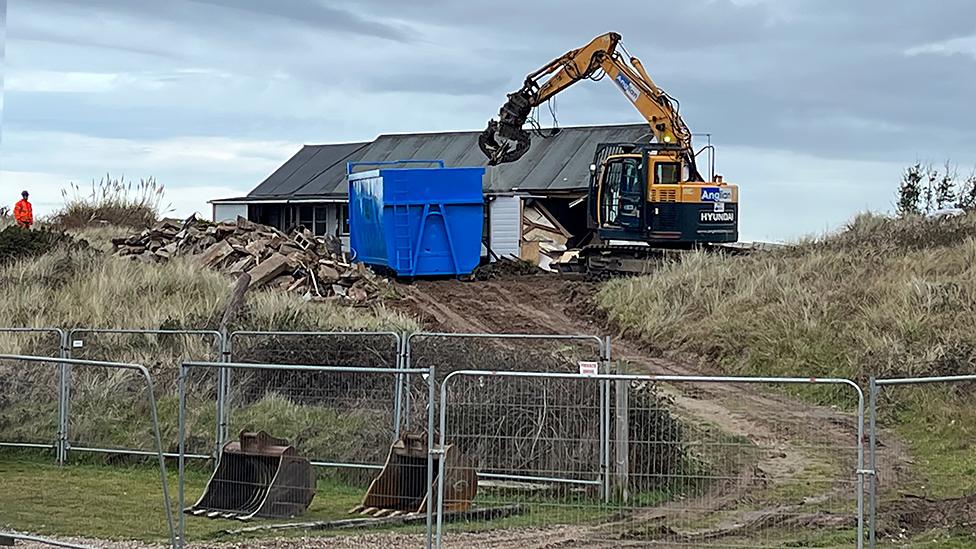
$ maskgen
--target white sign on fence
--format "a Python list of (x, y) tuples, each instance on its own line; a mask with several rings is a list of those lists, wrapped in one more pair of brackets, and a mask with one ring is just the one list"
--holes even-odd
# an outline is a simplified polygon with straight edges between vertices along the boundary
[(579, 374), (584, 375), (593, 376), (598, 375), (599, 371), (599, 362), (581, 361), (577, 364), (579, 364)]

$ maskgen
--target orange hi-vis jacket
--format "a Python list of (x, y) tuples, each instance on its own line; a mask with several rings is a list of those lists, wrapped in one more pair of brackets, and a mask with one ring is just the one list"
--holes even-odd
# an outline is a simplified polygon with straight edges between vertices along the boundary
[(22, 199), (17, 202), (14, 208), (14, 217), (17, 223), (23, 226), (29, 226), (33, 224), (33, 215), (31, 203), (26, 199)]

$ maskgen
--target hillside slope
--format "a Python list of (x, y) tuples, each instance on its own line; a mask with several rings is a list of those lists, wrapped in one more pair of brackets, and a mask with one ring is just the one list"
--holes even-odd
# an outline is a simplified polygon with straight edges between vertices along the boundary
[(943, 219), (896, 220), (866, 215), (857, 218), (841, 233), (779, 251), (732, 258), (704, 254), (688, 256), (648, 276), (611, 281), (598, 293), (598, 301), (621, 332), (638, 337), (659, 351), (687, 351), (706, 357), (730, 373), (774, 375), (778, 374), (855, 377), (948, 374), (972, 371), (976, 361), (976, 333), (972, 329), (976, 312), (976, 215)]

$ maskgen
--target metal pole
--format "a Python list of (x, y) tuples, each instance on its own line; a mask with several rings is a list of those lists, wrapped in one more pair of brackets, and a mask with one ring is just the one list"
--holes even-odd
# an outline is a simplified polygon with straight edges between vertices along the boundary
[(877, 497), (877, 461), (876, 450), (877, 446), (876, 442), (877, 424), (877, 398), (879, 389), (874, 376), (871, 376), (869, 380), (869, 458), (870, 468), (872, 472), (869, 487), (869, 545), (870, 549), (874, 549), (876, 545)]
[[(444, 504), (445, 460), (440, 458), (438, 466), (438, 477), (437, 488), (438, 492), (437, 503), (436, 540), (435, 545), (436, 549), (441, 549), (442, 545)], [(440, 418), (439, 448), (442, 449), (446, 447), (446, 420), (447, 398), (447, 389), (448, 381), (454, 373), (450, 373), (441, 383), (440, 408), (439, 412)]]
[[(428, 447), (427, 466), (427, 479), (426, 534), (425, 545), (426, 549), (432, 549), (433, 523), (433, 492), (435, 488), (434, 483), (434, 457), (435, 453), (434, 442), (435, 418), (436, 389), (435, 374), (435, 369), (432, 365), (429, 371), (428, 378), (427, 429), (428, 433), (427, 440)], [(436, 454), (440, 457), (439, 461), (443, 463), (443, 442), (440, 447), (436, 449)], [(437, 497), (438, 515), (439, 517), (441, 509), (440, 503), (441, 498)], [(440, 482), (438, 482), (438, 493), (440, 494)]]
[[(10, 540), (18, 540), (28, 542), (34, 542), (41, 545), (71, 549), (96, 549), (91, 546), (71, 543), (35, 536), (9, 532), (0, 531), (0, 542), (6, 538)], [(0, 546), (4, 545), (2, 542)]]
[[(230, 385), (229, 381), (230, 373), (227, 368), (219, 368), (217, 376), (216, 414), (215, 447), (213, 453), (215, 459), (219, 456), (227, 437), (228, 425), (228, 407), (227, 396)], [(232, 339), (234, 334), (221, 334), (220, 341), (220, 346), (221, 362), (228, 363), (231, 361), (232, 346)]]
[(857, 389), (858, 401), (857, 434), (858, 438), (857, 443), (857, 468), (858, 472), (857, 493), (857, 549), (863, 549), (864, 541), (864, 477), (865, 473), (864, 466), (864, 422), (865, 418), (864, 405), (864, 396), (859, 386), (852, 382), (848, 382)]
[[(402, 417), (402, 399), (404, 379), (404, 375), (399, 373), (395, 376), (394, 387), (394, 416), (393, 441), (398, 440), (400, 435), (400, 425)], [(396, 342), (397, 355), (396, 358), (396, 368), (403, 368), (404, 360), (402, 338), (398, 336)]]
[[(610, 502), (610, 466), (611, 438), (610, 410), (611, 390), (609, 381), (603, 380), (600, 382), (601, 400), (601, 471), (601, 489), (603, 493), (604, 503)], [(603, 348), (604, 374), (611, 374), (611, 339), (607, 335)]]
[(629, 421), (629, 393), (630, 385), (628, 381), (616, 381), (615, 386), (615, 417), (614, 421), (615, 429), (614, 487), (613, 491), (615, 500), (624, 504), (629, 503), (629, 450), (630, 444)]
[[(67, 460), (68, 442), (68, 394), (70, 370), (70, 366), (63, 362), (59, 364), (59, 392), (58, 415), (58, 435), (56, 455), (57, 462), (59, 467), (63, 467)], [(60, 340), (60, 357), (63, 359), (70, 358), (69, 335), (62, 330), (58, 329)]]
[(181, 364), (179, 369), (178, 390), (178, 502), (179, 524), (178, 530), (179, 548), (185, 547), (185, 519), (183, 511), (185, 508), (185, 428), (186, 380), (187, 370), (185, 366)]
[[(406, 416), (403, 421), (403, 429), (409, 432), (411, 426), (412, 410), (412, 396), (410, 388), (410, 378), (408, 373), (405, 377), (406, 389), (403, 399), (403, 405), (406, 412)], [(404, 344), (404, 369), (408, 370), (412, 368), (412, 358), (411, 343), (412, 337), (417, 333), (412, 333), (406, 336)]]
[[(160, 469), (160, 473), (167, 524), (170, 531), (171, 544), (174, 549), (181, 549), (182, 546), (178, 544), (174, 524), (167, 477), (165, 459), (163, 455), (163, 448), (161, 435), (159, 426), (157, 410), (152, 379), (147, 369), (140, 365), (139, 368), (146, 381), (149, 395), (150, 409), (156, 447), (159, 454), (158, 458)], [(182, 510), (180, 514), (182, 520)]]

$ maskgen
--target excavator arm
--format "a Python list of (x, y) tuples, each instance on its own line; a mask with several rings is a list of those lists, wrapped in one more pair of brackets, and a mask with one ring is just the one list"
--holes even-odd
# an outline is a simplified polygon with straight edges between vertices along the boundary
[(678, 154), (689, 168), (689, 179), (697, 181), (703, 180), (696, 168), (691, 133), (679, 114), (676, 102), (665, 92), (656, 86), (636, 57), (630, 57), (629, 64), (617, 50), (621, 35), (611, 32), (597, 37), (584, 47), (570, 51), (527, 76), (521, 89), (508, 95), (508, 101), (500, 108), (498, 120), (491, 120), (479, 139), (479, 145), (491, 165), (516, 161), (528, 151), (531, 141), (529, 133), (523, 128), (533, 109), (582, 79), (596, 79), (601, 71), (612, 80), (648, 122), (652, 133), (659, 143), (674, 144)]

